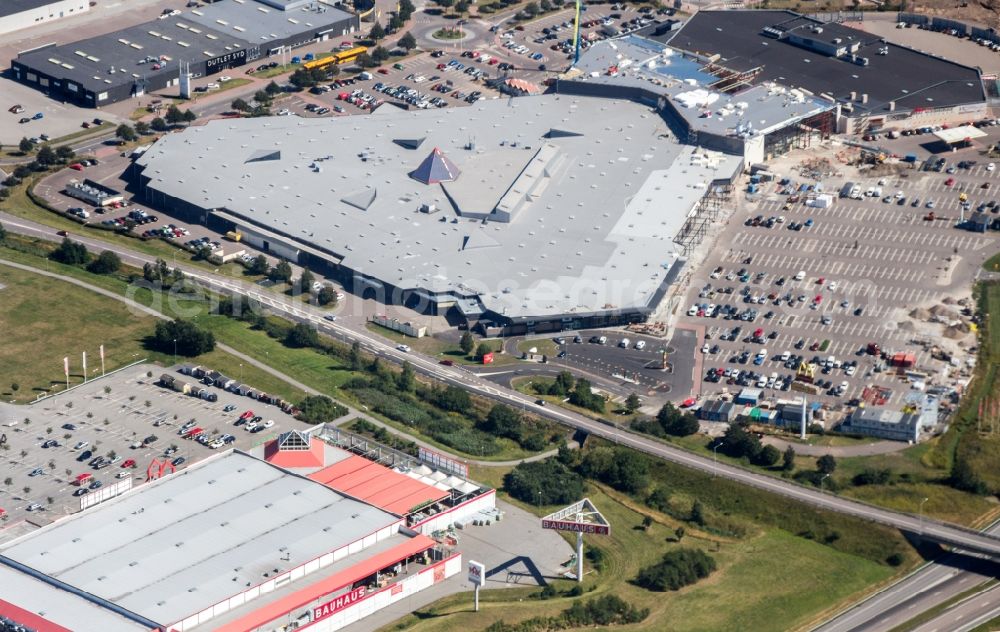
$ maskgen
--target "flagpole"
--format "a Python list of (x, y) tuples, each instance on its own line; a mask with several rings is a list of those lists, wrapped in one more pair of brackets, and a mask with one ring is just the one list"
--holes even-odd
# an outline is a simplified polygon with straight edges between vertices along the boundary
[(86, 351), (83, 351), (82, 354), (83, 373), (84, 377), (84, 383), (88, 382), (87, 381), (87, 370), (86, 355)]

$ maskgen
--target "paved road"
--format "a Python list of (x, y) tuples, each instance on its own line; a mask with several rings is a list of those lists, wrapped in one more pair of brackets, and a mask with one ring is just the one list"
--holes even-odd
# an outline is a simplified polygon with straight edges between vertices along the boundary
[[(417, 353), (403, 352), (362, 328), (352, 329), (342, 324), (326, 322), (320, 310), (300, 303), (293, 304), (282, 297), (245, 282), (215, 275), (184, 264), (177, 264), (190, 279), (215, 291), (246, 296), (295, 321), (312, 324), (323, 333), (350, 343), (357, 342), (370, 353), (398, 363), (408, 360), (414, 369), (448, 384), (457, 386), (494, 400), (531, 410), (539, 415), (656, 457), (808, 504), (812, 506), (872, 521), (913, 533), (923, 533), (926, 538), (964, 549), (1000, 557), (1000, 539), (961, 527), (868, 505), (770, 476), (721, 463), (590, 419), (566, 410), (536, 405), (532, 398), (488, 382), (458, 367), (447, 367)], [(53, 241), (61, 239), (52, 228), (29, 221), (0, 214), (0, 220), (10, 231), (42, 237)], [(88, 236), (79, 239), (92, 248), (114, 250), (128, 263), (136, 265), (151, 261), (152, 257), (117, 246), (99, 242)]]
[(828, 446), (812, 445), (789, 441), (775, 437), (765, 437), (762, 441), (766, 444), (771, 445), (783, 452), (790, 446), (794, 449), (797, 454), (812, 456), (820, 456), (828, 454), (838, 458), (845, 457), (865, 456), (885, 454), (901, 451), (911, 446), (907, 443), (895, 441), (879, 441), (871, 443), (848, 446)]

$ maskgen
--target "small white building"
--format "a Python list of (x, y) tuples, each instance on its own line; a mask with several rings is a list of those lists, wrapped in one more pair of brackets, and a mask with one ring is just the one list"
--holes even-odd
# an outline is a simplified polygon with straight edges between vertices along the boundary
[(0, 35), (4, 35), (43, 23), (86, 12), (90, 7), (88, 0), (4, 0), (0, 5)]

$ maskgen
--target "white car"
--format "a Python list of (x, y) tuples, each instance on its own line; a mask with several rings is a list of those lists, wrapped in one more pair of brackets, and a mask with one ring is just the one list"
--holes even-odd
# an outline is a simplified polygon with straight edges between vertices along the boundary
[(699, 309), (695, 306), (691, 306), (687, 312), (688, 317), (689, 316), (696, 316)]
[(220, 83), (225, 82), (232, 80), (232, 77), (231, 77), (227, 75), (223, 75), (219, 77), (218, 77), (217, 81)]
[(993, 162), (989, 163), (988, 162), (987, 168), (986, 166), (987, 171), (993, 171), (995, 168), (995, 163), (991, 163)]
[(277, 113), (278, 116), (289, 116), (291, 113), (290, 109), (284, 108)]
[(646, 342), (644, 340), (640, 340), (636, 342), (635, 347), (636, 350), (642, 350), (646, 347)]
[(852, 365), (848, 366), (845, 372), (847, 376), (852, 376), (855, 374), (856, 370), (856, 366)]
[(119, 472), (116, 476), (116, 478), (121, 479), (126, 478), (130, 476), (130, 472), (126, 470), (126, 471)]
[(38, 510), (42, 508), (42, 505), (38, 503), (32, 503), (26, 507), (27, 511), (34, 511)]
[(705, 343), (700, 351), (704, 354), (708, 354), (710, 349), (709, 343)]
[(274, 426), (274, 421), (269, 419), (265, 423), (264, 421), (263, 427), (266, 428), (270, 428)]
[(77, 451), (86, 447), (90, 444), (86, 441), (79, 441), (72, 449), (73, 451)]
[(421, 83), (425, 81), (426, 81), (426, 77), (422, 76), (423, 75), (418, 75), (413, 78), (414, 83)]
[(251, 431), (255, 429), (259, 424), (256, 422), (251, 421), (244, 426), (245, 431)]
[(224, 442), (220, 439), (216, 439), (207, 445), (212, 449), (217, 449), (223, 446)]
[(398, 345), (397, 345), (396, 349), (403, 352), (408, 352), (410, 351), (410, 347), (408, 345), (404, 344), (400, 344)]
[(831, 291), (835, 291), (837, 287), (837, 282), (833, 281), (835, 282), (830, 282), (828, 285), (828, 290)]
[(797, 281), (803, 281), (806, 275), (805, 271), (800, 271), (795, 275), (794, 280)]

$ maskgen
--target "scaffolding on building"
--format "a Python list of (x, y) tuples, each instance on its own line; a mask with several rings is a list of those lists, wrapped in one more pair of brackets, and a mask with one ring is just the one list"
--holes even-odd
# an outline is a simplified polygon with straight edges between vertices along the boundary
[(701, 244), (713, 223), (722, 220), (727, 210), (731, 208), (730, 204), (733, 191), (733, 184), (728, 182), (714, 182), (708, 189), (706, 193), (697, 204), (679, 231), (675, 241), (680, 246), (683, 256), (689, 256), (697, 246)]

